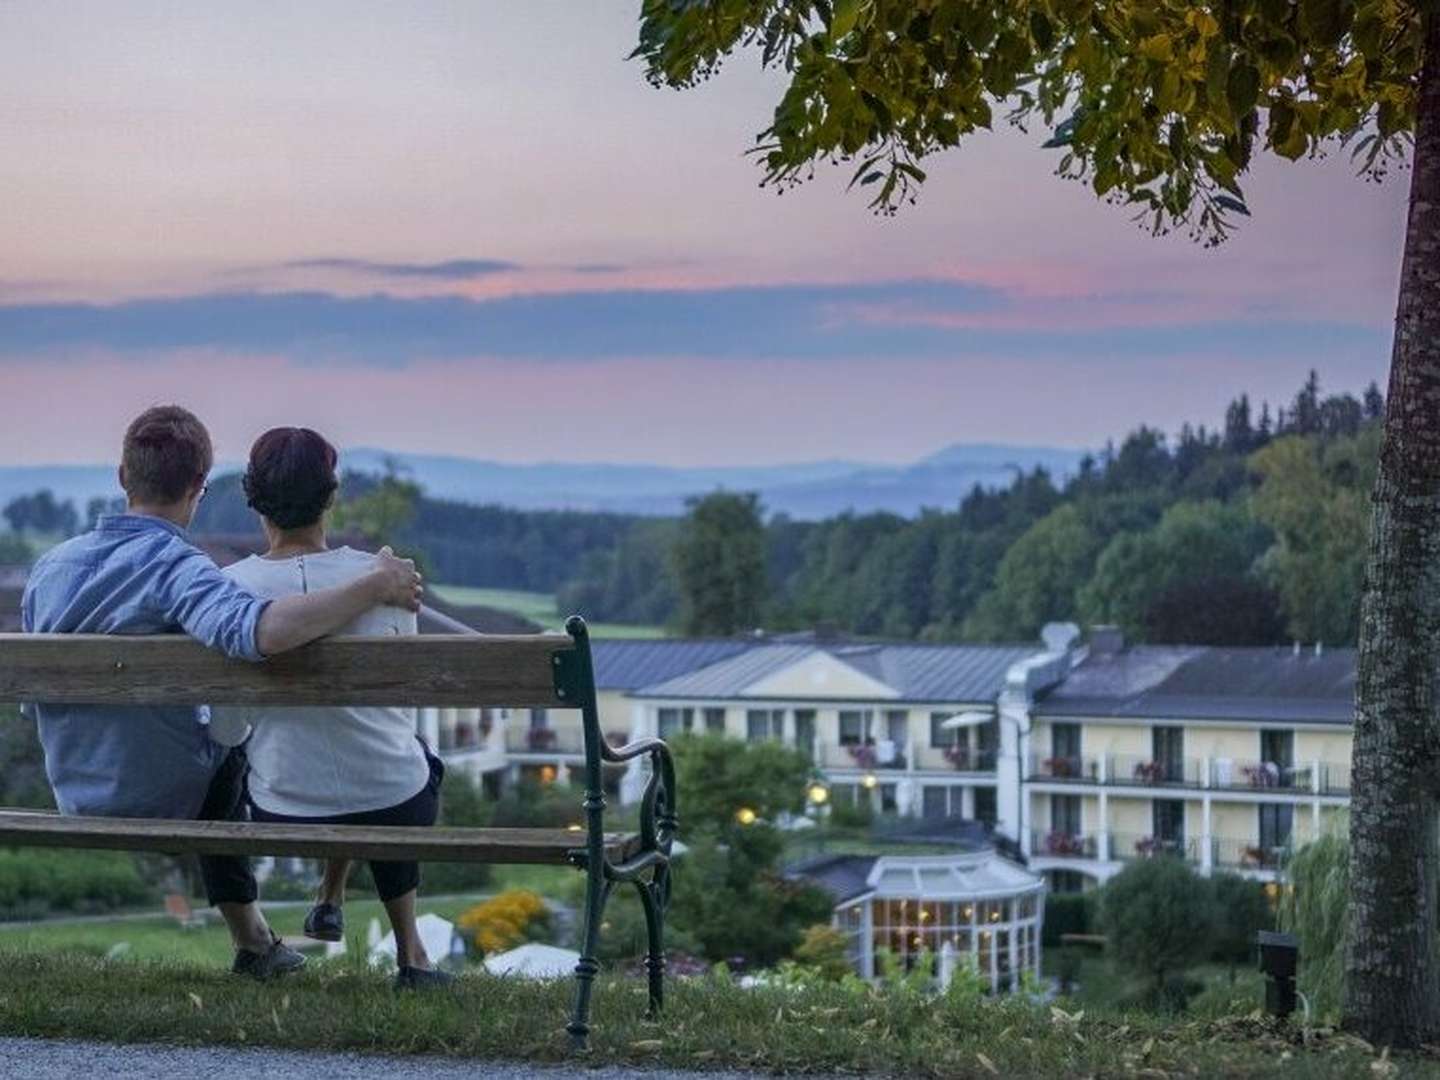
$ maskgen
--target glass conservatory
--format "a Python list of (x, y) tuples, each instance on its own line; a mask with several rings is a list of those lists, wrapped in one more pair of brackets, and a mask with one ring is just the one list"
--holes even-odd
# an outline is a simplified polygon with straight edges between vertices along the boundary
[(880, 969), (876, 958), (886, 952), (907, 971), (924, 956), (934, 958), (952, 950), (962, 964), (968, 956), (996, 993), (1017, 987), (1022, 972), (1040, 975), (1040, 943), (1045, 885), (1042, 878), (986, 848), (953, 855), (836, 856), (801, 872), (836, 896), (834, 924), (846, 934), (857, 973), (873, 979)]

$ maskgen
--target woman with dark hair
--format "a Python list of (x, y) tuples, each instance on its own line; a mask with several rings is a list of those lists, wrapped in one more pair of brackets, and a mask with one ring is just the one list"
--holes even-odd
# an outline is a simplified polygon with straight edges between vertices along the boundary
[[(316, 707), (228, 708), (213, 709), (211, 734), (221, 742), (245, 742), (252, 816), (257, 821), (394, 826), (430, 826), (437, 820), (443, 766), (417, 737), (414, 710), (389, 707)], [(328, 547), (325, 518), (337, 491), (337, 452), (323, 437), (308, 428), (276, 428), (261, 435), (252, 448), (243, 483), (249, 506), (259, 514), (270, 548), (226, 568), (225, 573), (250, 592), (265, 599), (303, 593), (343, 583), (371, 571), (376, 557), (347, 547)], [(370, 861), (372, 876), (395, 934), (398, 967), (396, 988), (417, 989), (445, 985), (451, 977), (432, 968), (417, 930), (415, 910), (420, 868), (416, 862)], [(305, 935), (324, 941), (344, 940), (343, 900), (349, 861), (328, 861), (317, 901), (305, 921)], [(417, 632), (416, 615), (403, 609), (380, 607), (342, 627), (341, 634), (412, 635)]]

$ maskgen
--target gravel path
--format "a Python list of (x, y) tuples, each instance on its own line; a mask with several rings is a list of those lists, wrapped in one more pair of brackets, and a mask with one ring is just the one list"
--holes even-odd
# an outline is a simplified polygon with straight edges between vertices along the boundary
[(627, 1066), (588, 1068), (431, 1057), (396, 1057), (251, 1048), (179, 1047), (156, 1045), (109, 1045), (100, 1043), (0, 1037), (0, 1076), (40, 1080), (67, 1080), (96, 1077), (155, 1080), (194, 1080), (198, 1077), (220, 1077), (229, 1080), (455, 1080), (483, 1077), (487, 1080), (625, 1080), (634, 1076), (647, 1080), (750, 1080), (756, 1073), (641, 1070)]

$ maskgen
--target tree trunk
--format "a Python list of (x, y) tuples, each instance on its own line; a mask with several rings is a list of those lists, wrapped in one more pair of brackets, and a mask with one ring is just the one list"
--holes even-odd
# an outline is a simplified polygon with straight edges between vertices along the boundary
[(1392, 362), (1361, 616), (1351, 820), (1350, 921), (1347, 943), (1344, 1019), (1346, 1027), (1376, 1044), (1403, 1047), (1440, 1038), (1440, 969), (1437, 965), (1437, 862), (1440, 852), (1440, 592), (1440, 17), (1429, 18)]

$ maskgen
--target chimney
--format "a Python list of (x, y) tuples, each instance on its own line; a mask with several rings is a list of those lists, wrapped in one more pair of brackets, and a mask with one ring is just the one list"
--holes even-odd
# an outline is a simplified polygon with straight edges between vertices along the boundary
[(1123, 650), (1125, 645), (1123, 632), (1118, 626), (1110, 625), (1097, 625), (1090, 628), (1090, 656), (1106, 656), (1118, 654)]

